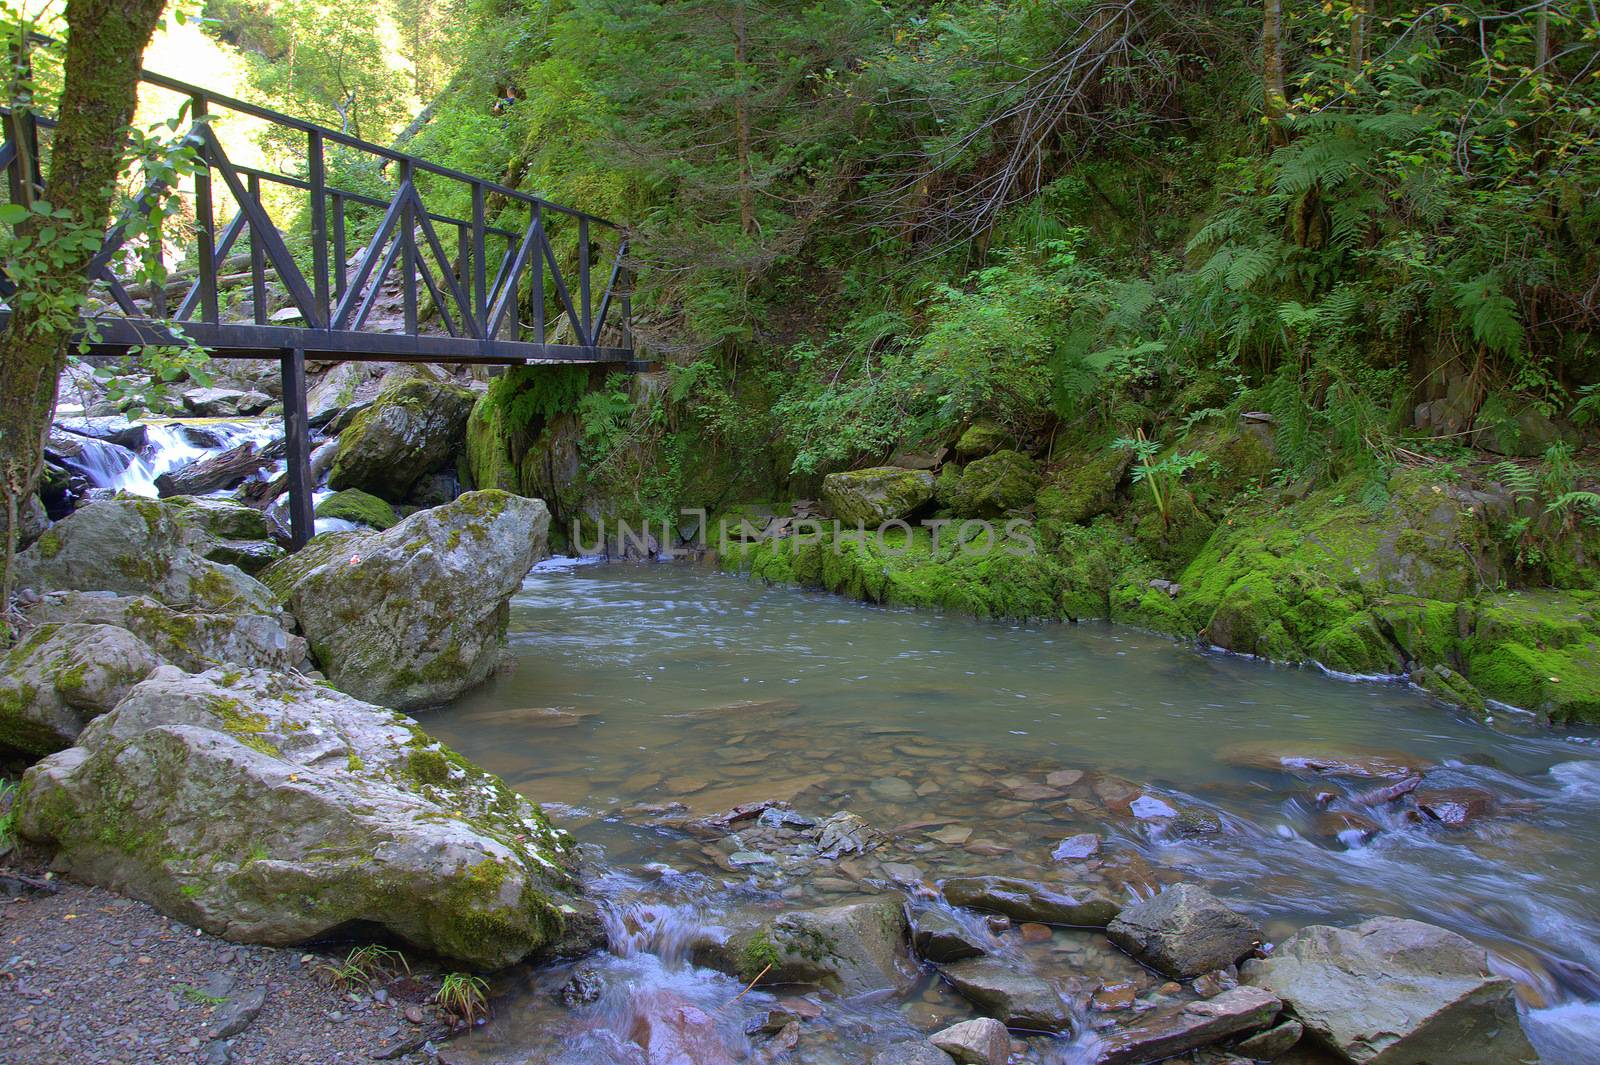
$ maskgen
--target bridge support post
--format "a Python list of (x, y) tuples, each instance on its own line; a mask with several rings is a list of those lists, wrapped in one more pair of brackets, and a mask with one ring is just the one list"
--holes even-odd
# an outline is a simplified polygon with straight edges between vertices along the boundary
[(314, 521), (309, 463), (309, 428), (307, 412), (304, 350), (300, 349), (283, 349), (280, 360), (287, 464), (287, 477), (291, 535), (291, 549), (296, 551), (305, 545), (314, 533)]

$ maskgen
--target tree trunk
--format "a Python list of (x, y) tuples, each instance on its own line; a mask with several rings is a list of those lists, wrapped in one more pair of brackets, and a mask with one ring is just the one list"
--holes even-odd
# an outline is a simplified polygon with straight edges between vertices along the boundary
[(1350, 39), (1348, 77), (1352, 83), (1358, 79), (1363, 72), (1366, 60), (1368, 23), (1370, 18), (1370, 8), (1371, 0), (1355, 0), (1350, 30)]
[[(123, 135), (135, 108), (141, 59), (162, 11), (165, 0), (68, 0), (65, 75), (43, 199), (91, 230), (106, 230), (123, 156)], [(18, 516), (32, 492), (42, 468), (43, 444), (55, 409), (57, 381), (65, 366), (68, 343), (76, 321), (75, 301), (86, 295), (89, 252), (76, 252), (68, 260), (45, 271), (26, 298), (19, 298), (0, 343), (0, 486), (6, 509), (4, 573), (0, 586), (0, 610), (9, 609)]]
[[(739, 172), (739, 205), (742, 232), (747, 236), (755, 235), (755, 222), (750, 154), (751, 132), (746, 94), (742, 84), (735, 99), (736, 147)], [(743, 82), (746, 57), (746, 24), (744, 3), (739, 2), (735, 17), (735, 60), (736, 74)]]
[(1280, 142), (1282, 137), (1281, 122), (1287, 108), (1287, 102), (1282, 54), (1282, 0), (1264, 0), (1264, 12), (1262, 50), (1264, 108), (1274, 143)]

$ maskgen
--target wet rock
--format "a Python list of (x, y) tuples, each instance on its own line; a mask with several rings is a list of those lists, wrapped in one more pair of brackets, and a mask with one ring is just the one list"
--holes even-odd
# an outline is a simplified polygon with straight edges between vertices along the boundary
[(1280, 997), (1310, 1034), (1356, 1065), (1517, 1065), (1538, 1061), (1519, 1021), (1513, 987), (1509, 979), (1490, 975), (1484, 950), (1451, 931), (1416, 921), (1381, 916), (1349, 928), (1310, 925), (1282, 941), (1269, 959), (1246, 962), (1241, 978)]
[(1492, 794), (1481, 789), (1467, 787), (1420, 790), (1416, 792), (1415, 799), (1418, 809), (1431, 820), (1450, 828), (1461, 828), (1494, 812), (1495, 800)]
[(885, 896), (864, 901), (784, 914), (758, 931), (734, 939), (740, 978), (753, 981), (764, 968), (763, 983), (800, 983), (820, 985), (844, 996), (904, 986), (913, 968), (906, 953), (907, 921), (898, 897)]
[(417, 947), (478, 968), (498, 968), (557, 942), (577, 941), (588, 927), (586, 906), (570, 880), (570, 837), (550, 827), (537, 809), (490, 776), (428, 738), (410, 719), (293, 675), (217, 669), (193, 677), (168, 666), (158, 670), (80, 734), (77, 745), (38, 762), (26, 775), (17, 821), (20, 836), (55, 849), (57, 866), (82, 880), (141, 899), (184, 922), (237, 941), (282, 945), (301, 943), (353, 925), (372, 925)]
[(57, 419), (54, 424), (67, 432), (115, 444), (134, 451), (142, 449), (148, 441), (148, 429), (143, 423), (131, 421), (123, 415), (98, 417), (70, 417)]
[(1072, 1009), (1057, 986), (1048, 980), (1020, 969), (1014, 960), (985, 957), (965, 960), (941, 966), (939, 970), (945, 981), (980, 1011), (1001, 1021), (1009, 1028), (1051, 1032), (1068, 1031), (1072, 1023)]
[(182, 509), (155, 500), (120, 498), (95, 502), (58, 522), (16, 560), (17, 584), (52, 590), (105, 591), (131, 595), (149, 595), (172, 607), (277, 616), (280, 611), (267, 588), (235, 567), (211, 562), (196, 550), (205, 548), (208, 539), (182, 521)]
[(883, 837), (863, 819), (847, 811), (840, 811), (817, 823), (815, 831), (818, 852), (821, 856), (831, 858), (853, 853), (865, 853), (880, 845)]
[(321, 536), (262, 576), (287, 601), (310, 642), (319, 665), (336, 686), (358, 697), (403, 710), (441, 703), (485, 680), (498, 664), (510, 599), (544, 549), (549, 514), (543, 502), (493, 491), (469, 493), (444, 507), (416, 513), (388, 531)]
[(884, 777), (873, 780), (869, 786), (874, 796), (889, 802), (909, 802), (915, 798), (914, 788), (910, 782), (902, 778), (896, 777)]
[(155, 481), (158, 492), (164, 498), (183, 496), (202, 496), (211, 492), (235, 487), (268, 468), (286, 453), (286, 445), (280, 438), (262, 447), (253, 441), (246, 441), (220, 454), (207, 456), (158, 476)]
[(954, 905), (1002, 914), (1016, 920), (1082, 927), (1103, 927), (1117, 915), (1122, 904), (1099, 888), (1089, 888), (1070, 893), (1054, 890), (1040, 883), (1001, 876), (952, 877), (941, 886), (944, 897)]
[(39, 756), (70, 747), (89, 720), (112, 709), (130, 690), (163, 663), (148, 645), (126, 630), (107, 625), (67, 624), (40, 626), (0, 659), (0, 747), (26, 755)]
[(1112, 984), (1103, 984), (1091, 994), (1090, 1006), (1097, 1011), (1110, 1012), (1128, 1009), (1134, 1005), (1137, 995), (1137, 987), (1131, 982), (1124, 981)]
[(1145, 821), (1173, 819), (1177, 817), (1179, 812), (1172, 804), (1163, 799), (1153, 796), (1142, 794), (1128, 802), (1128, 812), (1137, 819)]
[(970, 927), (958, 916), (938, 905), (915, 908), (910, 916), (912, 942), (917, 954), (928, 961), (939, 963), (956, 961), (989, 954), (990, 940), (980, 929)]
[(1247, 768), (1361, 778), (1400, 779), (1419, 773), (1426, 766), (1405, 753), (1343, 747), (1318, 741), (1253, 741), (1230, 746), (1219, 752), (1219, 759), (1231, 765)]
[(1365, 805), (1374, 806), (1386, 804), (1395, 801), (1416, 790), (1422, 781), (1421, 775), (1412, 775), (1392, 784), (1367, 790), (1354, 796), (1354, 801)]
[(1238, 1034), (1270, 1025), (1282, 1008), (1282, 1002), (1272, 994), (1257, 987), (1239, 987), (1210, 999), (1162, 1008), (1141, 1015), (1131, 1024), (1114, 1030), (1103, 1038), (1103, 1046), (1094, 1060), (1097, 1065), (1136, 1065), (1143, 1062), (1157, 1061), (1203, 1047)]
[(232, 996), (219, 1008), (208, 1029), (207, 1035), (213, 1040), (227, 1039), (245, 1030), (258, 1016), (266, 1001), (266, 987), (258, 987), (243, 993)]
[(1299, 1042), (1304, 1032), (1304, 1026), (1298, 1021), (1290, 1019), (1272, 1028), (1253, 1035), (1239, 1042), (1236, 1048), (1245, 1057), (1252, 1059), (1270, 1061), (1283, 1055)]
[(746, 1024), (745, 1030), (748, 1035), (768, 1036), (777, 1034), (800, 1019), (796, 1014), (786, 1009), (779, 1008), (768, 1010), (754, 1018)]
[(1348, 845), (1367, 841), (1379, 833), (1379, 825), (1364, 815), (1349, 811), (1328, 810), (1318, 814), (1312, 824), (1312, 833), (1326, 839), (1337, 839)]
[(823, 480), (822, 498), (832, 516), (847, 526), (862, 525), (872, 530), (886, 521), (905, 518), (933, 498), (935, 478), (928, 471), (886, 467), (866, 469), (828, 474)]
[(1079, 860), (1089, 858), (1097, 854), (1100, 849), (1100, 837), (1095, 833), (1084, 833), (1069, 837), (1056, 846), (1052, 852), (1052, 858), (1057, 861)]
[(1074, 769), (1052, 771), (1046, 775), (1045, 783), (1052, 787), (1064, 789), (1072, 787), (1082, 780), (1085, 775), (1083, 771)]
[(951, 1057), (927, 1041), (907, 1041), (893, 1044), (878, 1051), (871, 1060), (871, 1065), (950, 1065)]
[(1121, 948), (1152, 967), (1173, 977), (1186, 978), (1229, 966), (1258, 946), (1262, 940), (1261, 930), (1250, 920), (1227, 907), (1203, 888), (1186, 884), (1169, 886), (1152, 899), (1127, 907), (1106, 927), (1107, 936)]
[(592, 966), (583, 966), (574, 971), (559, 993), (560, 1002), (570, 1009), (597, 1002), (604, 990), (604, 983), (599, 969)]
[(1218, 969), (1201, 975), (1194, 980), (1191, 986), (1195, 994), (1202, 998), (1210, 998), (1238, 986), (1238, 981), (1232, 970)]
[(986, 1017), (963, 1022), (937, 1032), (929, 1037), (929, 1042), (961, 1065), (1007, 1065), (1011, 1049), (1011, 1041), (1005, 1025), (994, 1019)]
[(201, 672), (220, 664), (285, 671), (299, 667), (307, 657), (306, 640), (286, 632), (279, 616), (253, 613), (218, 613), (170, 608), (148, 597), (81, 592), (62, 592), (45, 595), (29, 609), (29, 618), (37, 625), (84, 623), (115, 626), (130, 631), (149, 646), (158, 656), (188, 672)]
[(403, 501), (419, 479), (444, 467), (464, 445), (466, 423), (476, 397), (470, 389), (412, 378), (386, 387), (369, 407), (359, 412), (339, 435), (339, 447), (330, 469), (328, 485), (334, 489), (359, 488), (393, 502)]

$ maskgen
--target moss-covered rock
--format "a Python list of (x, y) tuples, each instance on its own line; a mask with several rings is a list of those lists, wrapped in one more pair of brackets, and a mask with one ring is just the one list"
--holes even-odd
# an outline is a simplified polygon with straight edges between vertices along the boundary
[(724, 969), (744, 981), (768, 984), (807, 984), (825, 987), (837, 994), (851, 996), (905, 988), (916, 971), (907, 951), (908, 928), (904, 908), (897, 897), (883, 897), (826, 908), (789, 912), (764, 925), (732, 934), (718, 949), (697, 951), (697, 961)]
[(36, 758), (70, 746), (89, 720), (112, 709), (134, 685), (163, 663), (143, 641), (124, 629), (98, 624), (48, 624), (36, 628), (0, 659), (0, 749)]
[(974, 460), (961, 470), (958, 483), (947, 487), (940, 500), (958, 517), (993, 519), (1020, 512), (1032, 506), (1040, 487), (1041, 477), (1038, 466), (1030, 457), (1014, 450), (1000, 450), (986, 457)]
[(1473, 631), (1465, 646), (1465, 674), (1486, 697), (1541, 713), (1556, 721), (1600, 722), (1600, 598), (1596, 593), (1545, 590), (1502, 593), (1487, 597), (1478, 604)]
[(179, 508), (178, 519), (188, 525), (218, 539), (247, 540), (268, 540), (272, 537), (264, 515), (259, 509), (229, 500), (190, 496), (173, 496), (162, 500), (166, 505)]
[(278, 613), (278, 609), (267, 589), (236, 567), (211, 561), (202, 554), (214, 544), (210, 537), (184, 520), (185, 508), (154, 500), (122, 497), (90, 504), (57, 523), (16, 560), (19, 585), (40, 590), (110, 591), (123, 594), (151, 596), (171, 606), (229, 613)]
[(847, 525), (860, 524), (872, 530), (887, 521), (906, 518), (933, 498), (934, 477), (926, 471), (891, 467), (875, 467), (866, 469), (829, 474), (823, 479), (822, 498), (834, 518)]
[(365, 924), (458, 964), (493, 969), (560, 945), (588, 924), (572, 875), (571, 839), (498, 780), (431, 739), (410, 719), (291, 675), (215, 670), (193, 677), (167, 666), (133, 689), (114, 710), (86, 727), (77, 746), (45, 759), (26, 774), (18, 804), (18, 831), (27, 839), (57, 849), (57, 865), (80, 879), (142, 899), (180, 920), (237, 941), (287, 946)]
[(511, 444), (502, 406), (493, 392), (487, 392), (475, 401), (466, 425), (466, 460), (473, 488), (517, 492), (519, 488), (517, 469), (511, 453)]
[(275, 614), (219, 613), (175, 610), (145, 596), (117, 596), (76, 592), (48, 593), (27, 610), (30, 623), (40, 626), (57, 625), (115, 626), (133, 633), (164, 660), (192, 673), (222, 665), (287, 671), (300, 668), (307, 658), (307, 641), (284, 630), (281, 618)]
[(549, 516), (543, 503), (496, 491), (469, 492), (446, 506), (418, 512), (387, 531), (316, 537), (300, 552), (264, 573), (264, 580), (289, 603), (322, 669), (339, 688), (374, 702), (405, 709), (438, 704), (483, 681), (497, 665), (510, 597), (545, 550)]
[(999, 425), (989, 420), (979, 420), (968, 427), (958, 439), (955, 445), (956, 454), (964, 458), (972, 458), (988, 455), (1006, 446), (1011, 438)]
[(443, 468), (463, 446), (468, 419), (477, 397), (470, 389), (411, 377), (386, 387), (371, 405), (357, 414), (339, 436), (339, 447), (329, 473), (329, 486), (335, 489), (359, 488), (393, 502), (402, 502), (420, 477)]
[(1053, 521), (1065, 524), (1086, 522), (1112, 509), (1133, 460), (1132, 452), (1102, 450), (1087, 454), (1070, 455), (1058, 463), (1037, 494), (1035, 506), (1037, 516), (1043, 521)]
[(343, 489), (324, 499), (315, 509), (315, 517), (345, 520), (381, 531), (389, 529), (400, 520), (393, 507), (386, 501), (359, 489)]

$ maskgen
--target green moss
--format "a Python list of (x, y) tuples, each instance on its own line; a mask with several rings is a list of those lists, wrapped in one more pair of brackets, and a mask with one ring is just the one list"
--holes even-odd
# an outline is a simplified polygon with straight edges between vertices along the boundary
[(779, 951), (765, 931), (759, 931), (750, 936), (739, 949), (736, 961), (736, 967), (739, 977), (748, 983), (755, 980), (764, 973), (778, 966), (781, 959)]
[(64, 546), (62, 536), (59, 530), (55, 528), (51, 528), (42, 534), (34, 544), (34, 549), (38, 552), (41, 559), (48, 561), (54, 559), (60, 552)]
[(450, 783), (451, 762), (442, 751), (426, 749), (411, 750), (406, 757), (406, 770), (410, 777), (419, 784), (440, 787), (444, 787)]
[(1002, 450), (969, 463), (961, 472), (959, 481), (953, 485), (947, 485), (939, 500), (957, 516), (973, 518), (997, 518), (1029, 508), (1040, 488), (1040, 474), (1036, 463), (1026, 455), (1012, 450)]
[(315, 515), (322, 518), (345, 520), (369, 526), (380, 531), (393, 527), (400, 520), (389, 503), (360, 489), (349, 488), (335, 493), (322, 501), (316, 508)]
[(1058, 462), (1058, 467), (1036, 495), (1036, 513), (1040, 520), (1068, 524), (1086, 522), (1111, 509), (1116, 500), (1118, 488), (1126, 477), (1133, 458), (1131, 452), (1101, 448), (1086, 454), (1073, 454)]
[(271, 730), (271, 721), (265, 714), (250, 710), (239, 700), (225, 696), (214, 696), (208, 702), (208, 710), (219, 719), (223, 729), (245, 745), (261, 753), (276, 757), (282, 757), (281, 749), (266, 736)]

